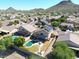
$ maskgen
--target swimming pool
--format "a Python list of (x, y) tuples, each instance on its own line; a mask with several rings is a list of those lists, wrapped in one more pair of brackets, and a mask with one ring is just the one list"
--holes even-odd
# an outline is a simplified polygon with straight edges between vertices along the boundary
[(29, 47), (30, 47), (34, 44), (38, 42), (36, 41), (28, 41), (30, 42), (26, 42), (25, 41), (24, 46)]
[(33, 43), (31, 41), (27, 43), (26, 46), (30, 47), (28, 46), (32, 46)]

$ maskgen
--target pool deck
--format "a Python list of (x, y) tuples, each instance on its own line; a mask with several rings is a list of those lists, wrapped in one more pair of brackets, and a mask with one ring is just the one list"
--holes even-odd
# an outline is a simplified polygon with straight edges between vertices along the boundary
[(54, 44), (56, 40), (55, 38), (51, 38), (48, 44), (49, 44), (45, 50), (44, 49), (45, 52), (43, 56), (44, 56), (44, 57), (52, 51), (53, 47), (52, 47)]
[(31, 41), (30, 37), (25, 37), (25, 41)]

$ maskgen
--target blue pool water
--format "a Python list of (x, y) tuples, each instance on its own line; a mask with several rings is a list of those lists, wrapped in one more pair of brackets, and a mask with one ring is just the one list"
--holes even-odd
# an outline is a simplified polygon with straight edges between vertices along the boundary
[(35, 43), (37, 43), (37, 41), (28, 41), (30, 42), (25, 42), (25, 46), (30, 47), (31, 46)]
[(28, 46), (32, 46), (33, 43), (31, 41), (27, 43), (26, 46), (30, 47)]

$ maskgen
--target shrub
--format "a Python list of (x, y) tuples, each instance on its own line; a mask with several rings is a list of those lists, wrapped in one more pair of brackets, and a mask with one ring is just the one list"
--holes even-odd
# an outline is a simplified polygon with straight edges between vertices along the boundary
[(60, 22), (54, 21), (51, 23), (52, 26), (57, 27), (60, 25)]
[(5, 37), (1, 40), (0, 41), (0, 50), (6, 50), (13, 45), (12, 39), (11, 36), (7, 36), (9, 37)]

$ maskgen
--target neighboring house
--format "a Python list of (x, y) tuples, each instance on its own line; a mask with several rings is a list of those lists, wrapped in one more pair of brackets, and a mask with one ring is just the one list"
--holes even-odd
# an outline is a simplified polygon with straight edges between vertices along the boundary
[(23, 24), (18, 28), (20, 29), (24, 28), (26, 30), (31, 33), (32, 33), (36, 30), (37, 30), (39, 29), (35, 27), (31, 24)]
[(46, 21), (50, 19), (41, 19), (41, 22), (45, 24), (45, 25), (49, 25), (48, 21)]
[(62, 41), (66, 42), (69, 46), (70, 47), (74, 47), (72, 48), (76, 47), (74, 48), (79, 48), (79, 35), (71, 32), (64, 32), (66, 33), (61, 32), (58, 37), (57, 41)]
[(62, 23), (59, 25), (63, 26), (72, 27), (73, 29), (74, 25), (73, 24), (67, 23)]
[(9, 18), (11, 19), (15, 19), (16, 17), (17, 16), (13, 15)]
[(44, 30), (48, 30), (46, 31), (51, 32), (53, 31), (53, 27), (50, 25), (45, 25), (44, 28)]
[(15, 26), (2, 26), (0, 29), (1, 32), (4, 32), (10, 34), (15, 33), (17, 30)]
[(39, 29), (35, 27), (31, 24), (28, 24), (24, 23), (26, 24), (21, 24), (19, 28), (18, 27), (18, 31), (14, 34), (16, 35), (25, 36), (26, 37), (30, 35), (36, 30)]
[(68, 17), (67, 20), (69, 22), (75, 21), (76, 19), (76, 17), (72, 15)]
[(60, 27), (64, 29), (62, 30), (68, 30), (73, 31), (74, 27), (74, 25), (69, 23), (62, 23), (61, 22)]
[(15, 25), (8, 26), (8, 25), (10, 21), (11, 20), (4, 20), (6, 21), (2, 21), (2, 26), (0, 28), (0, 34), (2, 32), (3, 33), (12, 34), (17, 31), (17, 29)]
[(20, 54), (16, 52), (13, 52), (13, 53), (5, 57), (4, 59), (25, 59), (25, 57)]
[(61, 18), (61, 15), (57, 15), (59, 16), (53, 16), (49, 19), (57, 19)]

